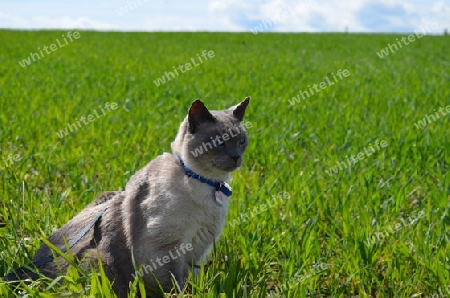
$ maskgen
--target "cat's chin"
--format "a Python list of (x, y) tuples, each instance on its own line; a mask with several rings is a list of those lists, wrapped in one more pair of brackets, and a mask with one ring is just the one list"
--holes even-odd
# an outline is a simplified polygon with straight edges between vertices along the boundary
[(217, 181), (222, 182), (227, 182), (231, 181), (231, 172), (217, 172), (215, 173), (205, 173), (203, 176), (206, 178)]
[(209, 179), (222, 182), (229, 182), (231, 179), (231, 172), (235, 171), (238, 168), (235, 166), (229, 166), (219, 165), (214, 162), (205, 167), (190, 159), (186, 159), (185, 162), (188, 168), (192, 170), (193, 172), (202, 176)]
[(235, 168), (231, 169), (227, 168), (228, 169), (224, 169), (223, 167), (220, 168), (214, 165), (207, 170), (199, 171), (199, 174), (210, 179), (222, 182), (229, 182), (231, 179), (231, 173), (235, 170), (237, 170)]
[(221, 171), (225, 174), (229, 174), (239, 169), (241, 167), (239, 166), (229, 166), (231, 167), (220, 168), (216, 168), (220, 171)]
[(225, 165), (214, 163), (212, 165), (214, 169), (218, 172), (219, 172), (224, 175), (229, 174), (234, 171), (235, 171), (240, 168), (241, 164), (242, 163), (231, 165)]

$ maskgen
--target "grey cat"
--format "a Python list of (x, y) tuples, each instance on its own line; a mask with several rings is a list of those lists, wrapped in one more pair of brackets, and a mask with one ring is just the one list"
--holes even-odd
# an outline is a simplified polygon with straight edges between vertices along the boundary
[[(219, 237), (224, 225), (231, 191), (226, 183), (231, 179), (231, 173), (241, 165), (248, 141), (247, 133), (241, 123), (250, 100), (249, 96), (239, 104), (227, 110), (211, 111), (199, 100), (193, 102), (186, 117), (182, 123), (175, 139), (171, 145), (173, 154), (165, 153), (157, 157), (130, 178), (124, 191), (105, 192), (61, 228), (54, 233), (48, 240), (60, 249), (64, 248), (64, 239), (74, 241), (71, 252), (83, 267), (96, 266), (99, 256), (107, 276), (113, 283), (113, 289), (119, 297), (127, 297), (130, 282), (138, 275), (142, 276), (148, 293), (153, 297), (162, 295), (173, 288), (175, 281), (182, 289), (188, 276), (188, 269), (197, 267), (207, 254), (215, 240)], [(33, 260), (38, 266), (41, 272), (51, 277), (63, 274), (69, 265), (63, 258), (59, 257), (49, 259), (53, 252), (44, 243), (36, 253)], [(200, 155), (198, 148), (205, 148)]]

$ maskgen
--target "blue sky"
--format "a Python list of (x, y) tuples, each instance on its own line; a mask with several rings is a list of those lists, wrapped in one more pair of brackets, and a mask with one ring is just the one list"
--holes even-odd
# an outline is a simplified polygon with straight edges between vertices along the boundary
[(438, 28), (427, 32), (441, 34), (446, 27), (450, 32), (450, 0), (383, 0), (379, 1), (365, 0), (267, 0), (260, 1), (248, 0), (156, 0), (62, 1), (3, 0), (0, 4), (0, 28), (41, 29), (84, 29), (130, 31), (252, 31), (255, 27), (260, 27), (262, 31), (291, 32), (343, 32), (347, 27), (350, 32), (413, 32), (433, 22)]

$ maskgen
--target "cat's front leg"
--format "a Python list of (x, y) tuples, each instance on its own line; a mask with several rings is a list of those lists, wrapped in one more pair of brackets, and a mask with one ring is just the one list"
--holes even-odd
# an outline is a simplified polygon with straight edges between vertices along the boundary
[(183, 257), (179, 257), (176, 259), (170, 257), (170, 252), (168, 253), (160, 253), (151, 259), (140, 265), (141, 270), (137, 270), (137, 274), (142, 276), (147, 289), (149, 293), (147, 297), (163, 297), (164, 293), (168, 293), (172, 290), (178, 288), (182, 290), (184, 289), (188, 276), (188, 267)]

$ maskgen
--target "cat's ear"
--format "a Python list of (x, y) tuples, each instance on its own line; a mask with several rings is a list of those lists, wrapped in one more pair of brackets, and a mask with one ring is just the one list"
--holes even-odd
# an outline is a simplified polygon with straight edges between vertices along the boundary
[(192, 103), (188, 114), (189, 130), (192, 134), (196, 132), (196, 128), (202, 123), (207, 122), (213, 122), (213, 124), (216, 120), (203, 103), (203, 102), (197, 99)]
[(245, 114), (246, 109), (250, 101), (250, 97), (246, 97), (241, 103), (231, 109), (233, 109), (233, 114), (239, 121), (240, 122), (242, 121)]

